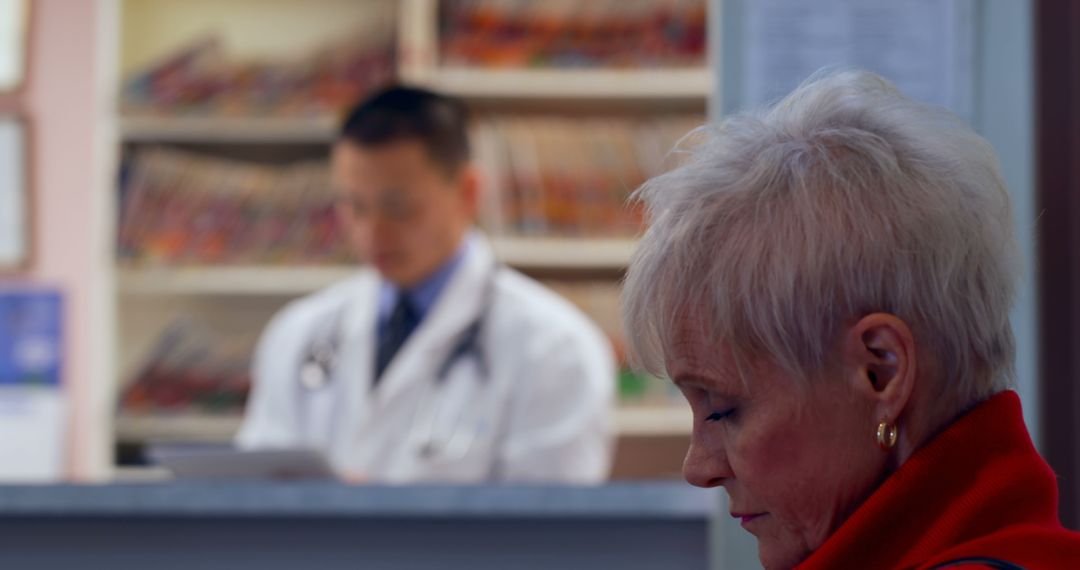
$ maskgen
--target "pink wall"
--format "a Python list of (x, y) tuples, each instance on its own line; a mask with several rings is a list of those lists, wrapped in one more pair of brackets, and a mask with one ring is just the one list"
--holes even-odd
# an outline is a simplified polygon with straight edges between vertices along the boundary
[(91, 323), (92, 303), (98, 297), (102, 270), (99, 231), (100, 218), (94, 194), (100, 187), (98, 131), (102, 109), (98, 102), (96, 30), (99, 4), (96, 0), (32, 0), (31, 52), (26, 91), (20, 99), (31, 125), (35, 203), (34, 235), (35, 261), (29, 277), (35, 282), (57, 286), (64, 292), (66, 305), (64, 378), (70, 409), (68, 477), (86, 480), (95, 469), (95, 448), (100, 420), (93, 418), (93, 382), (104, 382), (92, 372), (101, 369), (100, 354), (91, 354), (91, 335), (104, 330), (99, 323)]

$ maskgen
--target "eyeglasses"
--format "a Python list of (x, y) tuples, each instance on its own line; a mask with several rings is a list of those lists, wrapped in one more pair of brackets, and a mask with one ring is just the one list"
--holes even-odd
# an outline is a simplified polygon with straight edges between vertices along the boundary
[(400, 222), (409, 220), (417, 210), (417, 206), (414, 200), (409, 199), (402, 191), (389, 190), (380, 193), (374, 204), (368, 201), (351, 196), (343, 196), (338, 199), (338, 204), (345, 209), (353, 216), (358, 219), (378, 217), (387, 221)]

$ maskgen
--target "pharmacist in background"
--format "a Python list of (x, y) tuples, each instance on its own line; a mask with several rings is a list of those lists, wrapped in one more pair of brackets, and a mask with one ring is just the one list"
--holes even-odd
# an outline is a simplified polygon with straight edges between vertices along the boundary
[(381, 92), (358, 106), (347, 117), (332, 156), (332, 175), (340, 197), (339, 213), (357, 255), (371, 262), (352, 278), (290, 304), (277, 315), (262, 334), (253, 365), (254, 387), (237, 443), (244, 448), (315, 448), (323, 451), (343, 478), (380, 483), (524, 481), (597, 484), (605, 479), (610, 468), (615, 368), (610, 345), (598, 328), (568, 302), (524, 275), (497, 263), (487, 238), (474, 227), (480, 201), (479, 178), (470, 161), (466, 132), (467, 114), (461, 102), (426, 90), (398, 87)]

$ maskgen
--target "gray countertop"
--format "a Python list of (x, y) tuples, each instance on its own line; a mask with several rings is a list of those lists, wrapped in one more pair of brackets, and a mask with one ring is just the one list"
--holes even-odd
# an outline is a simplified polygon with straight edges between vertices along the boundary
[(179, 483), (157, 484), (0, 486), (0, 518), (73, 516), (106, 517), (334, 517), (357, 518), (629, 518), (683, 520), (711, 518), (721, 505), (717, 491), (692, 488), (685, 483), (667, 482), (605, 485), (594, 487), (543, 486), (416, 486), (382, 487), (349, 486), (333, 483)]

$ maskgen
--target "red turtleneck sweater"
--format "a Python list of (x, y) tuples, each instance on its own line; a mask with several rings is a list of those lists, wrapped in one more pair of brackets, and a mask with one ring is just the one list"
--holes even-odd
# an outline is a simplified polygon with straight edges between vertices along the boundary
[[(834, 569), (928, 569), (944, 562), (971, 557), (991, 558), (1010, 562), (1029, 570), (1054, 569), (1080, 569), (1080, 534), (1063, 529), (1057, 513), (1057, 485), (1054, 473), (1034, 449), (1024, 423), (1019, 398), (1013, 391), (1001, 392), (964, 415), (916, 453), (877, 489), (825, 543), (797, 568), (801, 570)], [(983, 568), (988, 566), (974, 564), (949, 568)]]

